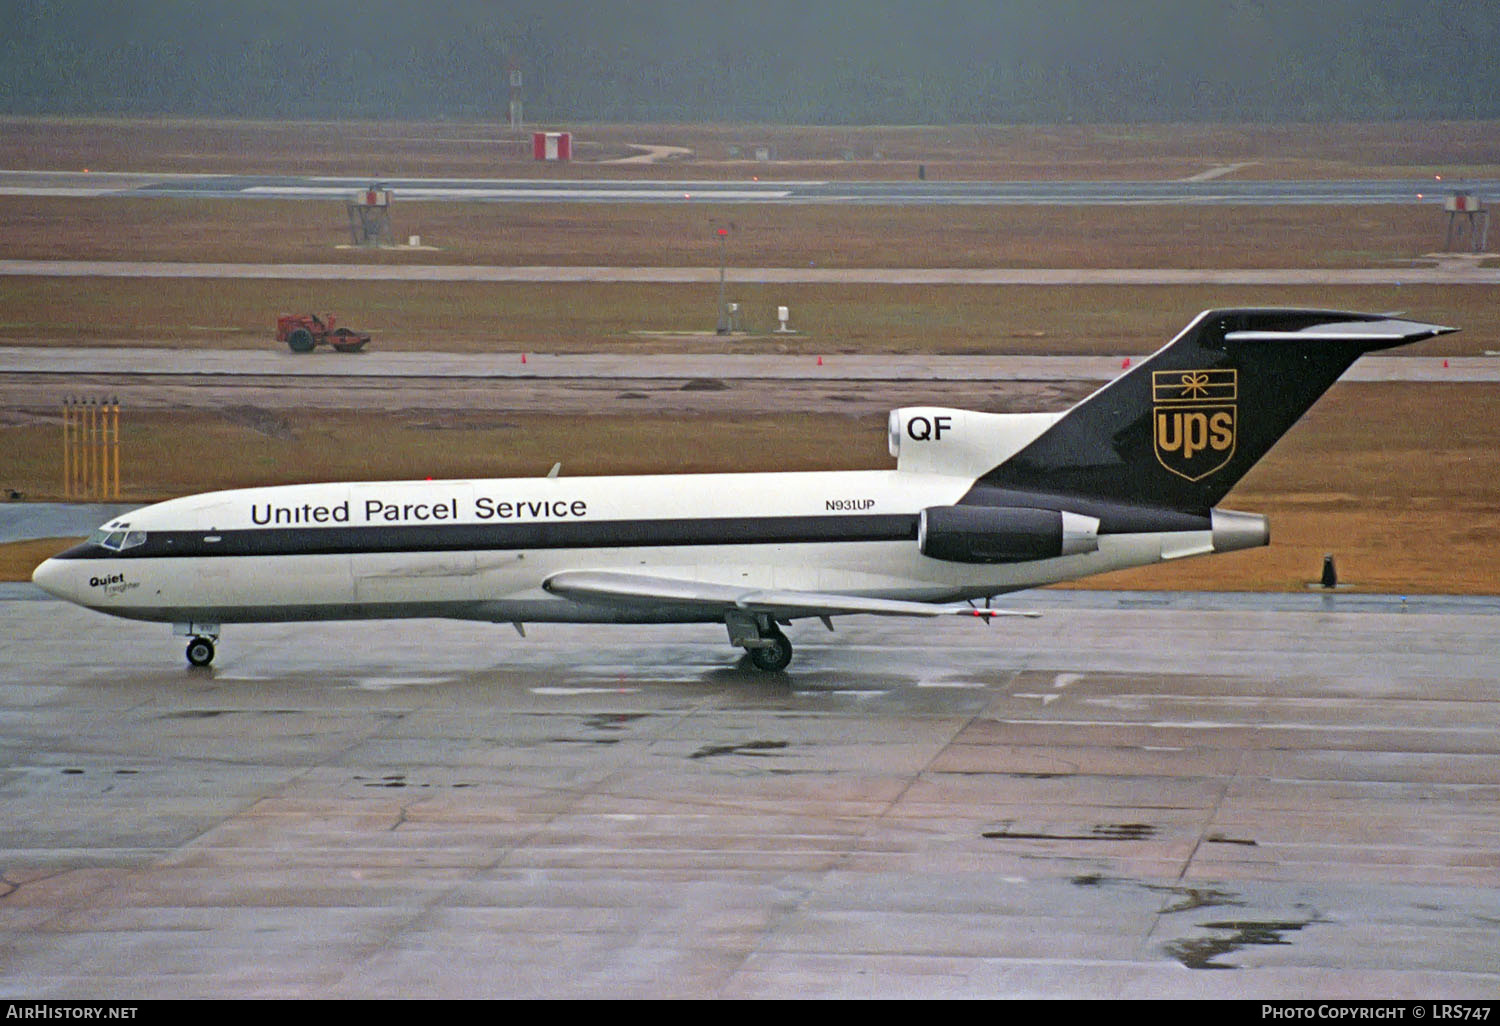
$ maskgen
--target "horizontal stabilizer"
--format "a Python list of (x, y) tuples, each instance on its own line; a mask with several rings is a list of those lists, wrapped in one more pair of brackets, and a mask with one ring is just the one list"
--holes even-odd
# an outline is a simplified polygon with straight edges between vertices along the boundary
[(781, 618), (861, 614), (927, 617), (962, 615), (988, 619), (998, 617), (1038, 617), (1040, 613), (969, 606), (965, 604), (938, 604), (794, 590), (763, 589), (607, 571), (562, 571), (547, 578), (542, 585), (548, 592), (577, 601), (617, 605), (694, 607), (709, 611), (762, 613)]
[(1365, 343), (1367, 350), (1397, 346), (1455, 332), (1456, 328), (1394, 318), (1379, 320), (1333, 321), (1314, 324), (1295, 330), (1260, 330), (1254, 329), (1232, 330), (1223, 335), (1226, 342), (1278, 342), (1349, 341)]

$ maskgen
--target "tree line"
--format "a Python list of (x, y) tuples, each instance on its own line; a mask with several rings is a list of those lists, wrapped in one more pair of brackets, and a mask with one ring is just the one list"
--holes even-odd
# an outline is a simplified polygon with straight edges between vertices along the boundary
[(795, 124), (898, 124), (1238, 120), (1242, 121), (1500, 117), (1500, 25), (1491, 0), (1223, 0), (988, 0), (547, 0), (443, 0), (427, 4), (401, 0), (244, 0), (231, 4), (170, 0), (7, 0), (0, 12), (0, 111), (13, 114), (148, 114), (289, 118), (398, 117), (505, 118), (510, 92), (508, 71), (519, 67), (528, 121), (748, 121)]

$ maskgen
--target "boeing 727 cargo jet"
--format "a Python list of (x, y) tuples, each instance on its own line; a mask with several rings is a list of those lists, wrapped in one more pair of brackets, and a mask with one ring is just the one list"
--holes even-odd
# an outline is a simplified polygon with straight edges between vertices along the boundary
[(793, 656), (782, 626), (797, 618), (853, 615), (998, 617), (1030, 614), (989, 606), (995, 595), (1129, 567), (1266, 545), (1269, 535), (1264, 517), (1215, 508), (1220, 500), (1359, 355), (1455, 330), (1381, 315), (1296, 309), (1233, 309), (1206, 311), (1153, 356), (1063, 413), (995, 414), (930, 407), (898, 408), (889, 417), (889, 443), (896, 469), (875, 471), (314, 484), (207, 493), (154, 504), (108, 522), (87, 541), (41, 564), (32, 580), (51, 594), (114, 616), (174, 624), (193, 665), (209, 664), (224, 623), (438, 617), (497, 622), (720, 623), (763, 671), (783, 671)]

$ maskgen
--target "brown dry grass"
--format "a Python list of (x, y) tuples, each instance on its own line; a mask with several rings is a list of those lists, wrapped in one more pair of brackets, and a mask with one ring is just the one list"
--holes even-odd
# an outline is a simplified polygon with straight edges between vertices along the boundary
[(80, 542), (81, 538), (49, 538), (0, 544), (0, 582), (29, 581), (32, 571), (44, 560)]
[(1116, 267), (1243, 268), (1399, 266), (1441, 247), (1447, 223), (1439, 204), (1318, 207), (1156, 206), (975, 206), (971, 207), (465, 203), (401, 202), (398, 194), (391, 216), (396, 238), (418, 235), (437, 250), (351, 250), (344, 205), (338, 201), (0, 197), (0, 219), (7, 258), (297, 263), (664, 266), (719, 266), (717, 226), (733, 225), (727, 252), (729, 267)]
[[(1249, 590), (1300, 590), (1319, 573), (1323, 553), (1335, 553), (1343, 579), (1369, 591), (1494, 593), (1500, 590), (1500, 565), (1492, 541), (1500, 532), (1493, 482), (1500, 476), (1500, 418), (1492, 417), (1494, 390), (1491, 386), (1362, 384), (1336, 386), (1236, 489), (1223, 505), (1264, 513), (1272, 520), (1272, 548), (1094, 578), (1089, 586)], [(316, 480), (536, 476), (560, 460), (567, 475), (888, 468), (881, 418), (804, 414), (774, 417), (676, 418), (606, 415), (572, 418), (343, 412), (288, 415), (279, 437), (227, 419), (200, 414), (139, 414), (128, 421), (124, 438), (127, 502), (219, 488)], [(0, 484), (36, 497), (58, 489), (56, 427), (0, 427)], [(192, 452), (217, 454), (213, 459), (183, 460), (184, 438), (192, 438)]]
[[(193, 412), (137, 412), (122, 427), (123, 501), (147, 501), (208, 490), (326, 480), (370, 480), (538, 476), (559, 460), (569, 476), (757, 470), (859, 469), (886, 464), (883, 420), (796, 413), (778, 416), (689, 418), (607, 413), (579, 418), (484, 413), (325, 410), (312, 413), (278, 413), (261, 424), (244, 417)], [(33, 498), (55, 496), (60, 489), (60, 431), (54, 423), (0, 427), (0, 485)], [(212, 458), (184, 458), (184, 439), (192, 439), (191, 449)]]
[(1384, 384), (1338, 385), (1242, 480), (1223, 505), (1270, 514), (1272, 521), (1271, 549), (1100, 577), (1088, 582), (1094, 587), (1221, 588), (1256, 590), (1297, 590), (1318, 578), (1324, 553), (1335, 554), (1341, 580), (1369, 591), (1479, 593), (1500, 593), (1500, 558), (1492, 541), (1500, 534), (1500, 504), (1496, 504), (1496, 481), (1500, 479), (1500, 419), (1495, 418), (1496, 388), (1477, 384), (1420, 386)]
[[(530, 158), (529, 135), (515, 137), (497, 122), (317, 123), (159, 119), (0, 118), (0, 167), (31, 169), (333, 174), (375, 178), (400, 174), (506, 177), (770, 178), (911, 179), (924, 166), (930, 179), (1156, 179), (1186, 177), (1220, 165), (1253, 161), (1240, 177), (1406, 177), (1440, 173), (1491, 178), (1500, 167), (1496, 126), (1491, 123), (1394, 123), (1243, 125), (1214, 124), (810, 127), (761, 125), (674, 125), (670, 124), (527, 126), (571, 129), (578, 159), (567, 165), (538, 164)], [(600, 163), (635, 153), (632, 144), (673, 145), (692, 149), (691, 159), (644, 165)], [(767, 163), (749, 159), (755, 146), (772, 146), (778, 159)]]
[[(333, 248), (344, 239), (345, 216), (338, 202), (42, 199), (0, 196), (0, 225), (11, 257), (296, 262), (335, 261), (713, 266), (719, 261), (713, 226), (732, 222), (731, 266), (1130, 267), (1391, 266), (1435, 248), (1444, 216), (1431, 207), (1304, 208), (1158, 207), (844, 207), (466, 204), (396, 203), (396, 235), (419, 234), (440, 253), (352, 252)], [(724, 348), (719, 342), (645, 341), (631, 331), (694, 331), (713, 326), (714, 286), (399, 284), (0, 278), (0, 339), (24, 343), (140, 342), (206, 346), (264, 346), (276, 312), (298, 310), (334, 311), (388, 348), (549, 350)], [(752, 329), (770, 329), (777, 305), (790, 305), (801, 341), (735, 342), (736, 349), (814, 345), (825, 351), (1056, 352), (1146, 352), (1193, 312), (1213, 305), (1278, 303), (1404, 310), (1469, 329), (1429, 351), (1449, 355), (1494, 348), (1496, 315), (1484, 289), (1190, 289), (1178, 288), (1016, 289), (734, 285)], [(1100, 169), (1138, 169), (1140, 161), (1239, 160), (1291, 152), (1319, 173), (1354, 173), (1353, 168), (1407, 168), (1412, 162), (1493, 160), (1490, 137), (1452, 125), (1394, 126), (1121, 126), (871, 129), (766, 129), (762, 126), (589, 126), (604, 153), (628, 152), (627, 142), (685, 140), (706, 160), (764, 132), (782, 156), (805, 160), (850, 149), (904, 161), (927, 152), (991, 165), (989, 177), (1031, 158), (1057, 165), (1060, 176), (1111, 177)], [(70, 167), (94, 154), (93, 167), (346, 172), (317, 163), (327, 157), (417, 173), (500, 173), (476, 164), (476, 153), (493, 154), (494, 126), (474, 124), (306, 124), (0, 119), (0, 166)], [(504, 172), (561, 173), (524, 160)], [(634, 165), (611, 165), (599, 173), (641, 175)]]
[[(1291, 287), (1112, 286), (1036, 287), (808, 285), (799, 286), (733, 285), (729, 298), (740, 303), (751, 331), (770, 332), (778, 305), (789, 305), (798, 336), (714, 337), (717, 285), (394, 283), (163, 279), (83, 279), (0, 277), (0, 342), (13, 345), (144, 345), (216, 350), (274, 346), (275, 315), (284, 311), (334, 312), (342, 323), (374, 334), (373, 348), (388, 351), (505, 352), (684, 352), (1136, 354), (1151, 353), (1200, 310), (1216, 306), (1279, 305), (1406, 311), (1412, 316), (1462, 327), (1462, 332), (1398, 351), (1404, 355), (1477, 355), (1500, 346), (1500, 311), (1491, 288), (1478, 286)], [(687, 338), (650, 332), (706, 332), (706, 336)]]

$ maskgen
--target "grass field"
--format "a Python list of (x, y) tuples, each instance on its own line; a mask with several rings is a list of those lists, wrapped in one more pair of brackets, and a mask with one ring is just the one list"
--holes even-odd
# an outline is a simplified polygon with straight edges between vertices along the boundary
[(717, 227), (732, 226), (726, 253), (730, 267), (1120, 267), (1243, 268), (1404, 266), (1441, 246), (1447, 223), (1440, 192), (1424, 203), (1337, 207), (1141, 206), (980, 206), (953, 208), (916, 206), (443, 203), (393, 201), (391, 219), (396, 239), (418, 234), (430, 249), (352, 249), (342, 200), (182, 199), (0, 197), (0, 218), (9, 258), (244, 262), (654, 266), (719, 266)]
[[(1238, 305), (1281, 305), (1405, 311), (1414, 317), (1461, 326), (1463, 331), (1399, 351), (1411, 355), (1477, 355), (1500, 346), (1500, 308), (1491, 289), (1483, 286), (1291, 287), (1120, 286), (1030, 287), (826, 285), (734, 285), (730, 291), (752, 332), (774, 329), (777, 305), (789, 306), (797, 336), (714, 337), (718, 286), (655, 284), (392, 283), (165, 279), (0, 278), (0, 345), (146, 345), (201, 349), (272, 348), (278, 312), (334, 311), (342, 323), (374, 334), (374, 349), (396, 351), (511, 352), (683, 352), (1138, 354), (1154, 351), (1202, 308)], [(708, 332), (697, 339), (662, 334)]]
[[(1230, 305), (1291, 305), (1399, 311), (1465, 329), (1404, 352), (1462, 356), (1500, 347), (1500, 307), (1491, 288), (1468, 286), (1317, 288), (842, 286), (731, 286), (754, 331), (773, 327), (775, 306), (789, 305), (799, 338), (673, 338), (641, 333), (711, 331), (715, 315), (715, 286), (405, 284), (34, 278), (0, 278), (0, 343), (50, 345), (111, 344), (222, 348), (269, 347), (278, 311), (332, 311), (389, 350), (513, 351), (1140, 354), (1154, 350), (1201, 308)], [(285, 262), (400, 261), (449, 263), (717, 266), (714, 226), (733, 223), (730, 268), (770, 266), (871, 267), (1403, 267), (1439, 245), (1445, 221), (1437, 205), (1367, 208), (814, 208), (401, 204), (392, 211), (397, 237), (419, 233), (438, 253), (348, 252), (340, 203), (0, 198), (6, 257)], [(1217, 126), (1048, 126), (1005, 128), (790, 129), (762, 127), (575, 126), (581, 160), (562, 168), (531, 163), (524, 141), (477, 123), (294, 125), (243, 123), (0, 120), (0, 168), (419, 175), (699, 178), (913, 178), (921, 165), (932, 179), (1165, 179), (1244, 162), (1235, 177), (1500, 177), (1496, 125)], [(1369, 590), (1500, 592), (1493, 539), (1500, 535), (1500, 420), (1490, 385), (1338, 385), (1224, 503), (1272, 516), (1272, 548), (1099, 578), (1099, 586), (1299, 590), (1334, 552), (1343, 578)], [(126, 492), (140, 501), (212, 488), (321, 479), (538, 475), (560, 458), (569, 474), (887, 467), (882, 420), (796, 409), (775, 417), (626, 417), (606, 409), (585, 418), (490, 417), (395, 410), (289, 414), (277, 431), (196, 412), (135, 413), (126, 428)], [(38, 406), (0, 426), (0, 485), (37, 498), (59, 490), (56, 411)], [(0, 546), (0, 576), (22, 577), (61, 542)], [(603, 163), (635, 152), (632, 143), (686, 146), (692, 155), (653, 165)], [(766, 164), (742, 158), (749, 145), (772, 145), (780, 159)]]
[[(344, 262), (529, 265), (717, 266), (716, 226), (733, 225), (728, 255), (732, 283), (736, 266), (1128, 268), (1403, 267), (1438, 247), (1447, 221), (1434, 195), (1430, 203), (1365, 207), (835, 207), (401, 203), (392, 208), (397, 238), (416, 233), (437, 251), (350, 251), (342, 202), (0, 197), (6, 256), (21, 258), (301, 263)], [(748, 174), (755, 164), (729, 160), (730, 148), (765, 133), (780, 158), (760, 170), (800, 175), (805, 161), (847, 153), (866, 155), (837, 163), (845, 171), (900, 178), (900, 164), (928, 152), (985, 171), (980, 177), (1168, 178), (1196, 167), (1250, 161), (1258, 177), (1276, 170), (1335, 177), (1426, 173), (1481, 174), (1500, 165), (1500, 149), (1479, 125), (1282, 126), (1037, 126), (981, 128), (801, 129), (758, 126), (587, 126), (586, 159), (562, 169), (536, 166), (516, 140), (500, 145), (494, 125), (465, 123), (296, 125), (250, 122), (31, 120), (0, 120), (0, 167), (320, 172), (335, 153), (344, 172), (654, 175), (664, 166), (597, 163), (639, 143), (678, 142), (694, 156), (665, 166), (674, 175)], [(276, 313), (293, 310), (333, 311), (389, 348), (572, 351), (616, 348), (637, 351), (721, 343), (654, 342), (633, 332), (712, 329), (717, 291), (711, 286), (525, 285), (0, 278), (0, 341), (50, 344), (135, 343), (227, 347), (265, 345)], [(736, 348), (812, 344), (836, 352), (1142, 352), (1201, 308), (1230, 304), (1285, 304), (1400, 310), (1467, 329), (1430, 352), (1451, 355), (1499, 348), (1500, 326), (1488, 290), (1480, 288), (1037, 289), (894, 286), (731, 286), (752, 331), (773, 328), (776, 306), (789, 305), (802, 341), (735, 342)], [(1042, 163), (1056, 174), (1028, 174)]]
[[(924, 166), (930, 179), (1103, 180), (1182, 178), (1222, 165), (1249, 163), (1240, 176), (1255, 178), (1371, 178), (1444, 176), (1493, 177), (1500, 169), (1493, 123), (1216, 124), (814, 127), (759, 125), (531, 125), (519, 137), (495, 121), (300, 123), (171, 119), (0, 119), (0, 167), (30, 169), (328, 174), (365, 176), (454, 175), (481, 177), (801, 178), (910, 179)], [(573, 131), (576, 160), (565, 166), (531, 160), (529, 130), (542, 127)], [(690, 157), (653, 164), (606, 163), (638, 152), (639, 145), (667, 145), (689, 149)], [(753, 160), (757, 146), (774, 150), (775, 161)]]
[[(1475, 413), (1492, 408), (1493, 388), (1482, 385), (1345, 384), (1335, 387), (1235, 490), (1223, 505), (1268, 514), (1274, 523), (1272, 548), (1101, 577), (1096, 586), (1295, 590), (1317, 577), (1324, 552), (1336, 553), (1343, 578), (1371, 591), (1492, 593), (1500, 588), (1500, 567), (1492, 544), (1500, 529), (1494, 482), (1500, 478), (1500, 418)], [(123, 442), (125, 501), (146, 501), (205, 490), (311, 481), (540, 476), (559, 460), (568, 476), (763, 470), (874, 469), (890, 467), (882, 418), (809, 414), (732, 418), (671, 418), (604, 414), (580, 419), (505, 415), (434, 418), (429, 414), (341, 412), (279, 416), (274, 432), (236, 419), (199, 413), (141, 413), (128, 418)], [(0, 485), (36, 497), (54, 494), (59, 486), (57, 430), (49, 424), (0, 428)], [(24, 577), (36, 547), (11, 557), (11, 572)], [(183, 459), (184, 438), (192, 438), (194, 452), (221, 454), (211, 459)]]

